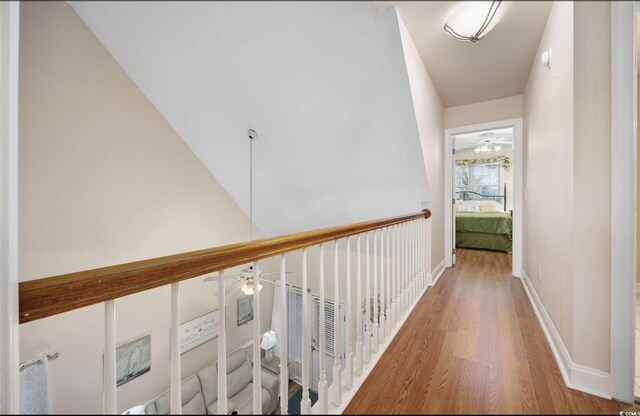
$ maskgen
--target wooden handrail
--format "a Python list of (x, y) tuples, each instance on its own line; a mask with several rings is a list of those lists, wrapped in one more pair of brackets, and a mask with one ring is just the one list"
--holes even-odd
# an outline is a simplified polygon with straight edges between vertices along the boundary
[(393, 225), (420, 218), (430, 218), (431, 212), (424, 209), (421, 213), (327, 228), (201, 250), (67, 274), (52, 277), (20, 282), (19, 287), (19, 311), (21, 324), (166, 285), (203, 275), (326, 242)]

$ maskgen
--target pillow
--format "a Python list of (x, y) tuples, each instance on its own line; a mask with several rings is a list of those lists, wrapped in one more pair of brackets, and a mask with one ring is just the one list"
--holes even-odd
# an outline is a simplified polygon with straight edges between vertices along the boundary
[(202, 392), (198, 392), (198, 394), (190, 401), (182, 407), (182, 414), (199, 414), (203, 415), (207, 413), (205, 405), (204, 398)]
[(479, 212), (486, 213), (496, 212), (496, 208), (495, 205), (489, 204), (485, 205), (479, 205)]

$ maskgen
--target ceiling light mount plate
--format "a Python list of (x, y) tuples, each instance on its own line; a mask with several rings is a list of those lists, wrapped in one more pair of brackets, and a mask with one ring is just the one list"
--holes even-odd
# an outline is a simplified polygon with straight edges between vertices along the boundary
[(498, 0), (493, 0), (489, 6), (488, 1), (479, 1), (469, 2), (457, 8), (448, 18), (444, 26), (444, 30), (455, 39), (474, 43), (482, 39), (497, 23), (500, 18), (495, 18), (502, 1)]

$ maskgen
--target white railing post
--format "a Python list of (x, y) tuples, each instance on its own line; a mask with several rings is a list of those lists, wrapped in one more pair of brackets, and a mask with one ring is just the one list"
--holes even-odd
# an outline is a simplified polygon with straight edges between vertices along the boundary
[(397, 293), (397, 275), (398, 277), (397, 268), (398, 263), (397, 260), (397, 245), (398, 225), (394, 225), (392, 228), (393, 232), (392, 237), (392, 250), (391, 257), (393, 262), (392, 265), (391, 295), (391, 319), (392, 327), (395, 328), (397, 321), (396, 301)]
[(356, 340), (355, 363), (355, 373), (358, 377), (362, 374), (363, 358), (363, 330), (362, 325), (363, 321), (362, 312), (362, 292), (361, 288), (362, 284), (361, 261), (361, 234), (358, 233), (356, 243), (356, 301), (355, 305), (356, 311)]
[(117, 414), (117, 408), (116, 372), (116, 319), (115, 300), (110, 300), (105, 302), (105, 338), (103, 384), (103, 410), (105, 414)]
[(417, 280), (417, 247), (416, 221), (414, 220), (411, 224), (411, 233), (412, 255), (412, 305), (415, 301), (417, 292), (416, 278)]
[(409, 302), (408, 291), (409, 279), (410, 275), (409, 262), (409, 243), (408, 234), (409, 228), (408, 223), (404, 223), (403, 239), (404, 251), (403, 259), (404, 263), (403, 286), (403, 317), (408, 311)]
[(386, 270), (385, 277), (386, 293), (385, 302), (386, 306), (385, 311), (385, 333), (390, 336), (391, 330), (391, 321), (392, 323), (391, 314), (391, 265), (392, 261), (391, 250), (391, 236), (392, 228), (386, 228), (386, 259), (387, 257), (386, 266)]
[(281, 414), (284, 415), (288, 414), (288, 386), (289, 382), (288, 367), (288, 344), (287, 321), (286, 274), (286, 265), (285, 256), (283, 253), (280, 258), (280, 325), (278, 337), (280, 338), (280, 398)]
[(373, 312), (372, 335), (372, 345), (371, 349), (373, 353), (377, 353), (378, 349), (379, 339), (379, 325), (378, 302), (378, 260), (377, 256), (379, 255), (377, 247), (378, 235), (378, 230), (376, 229), (373, 233), (373, 303)]
[(334, 360), (333, 369), (332, 392), (332, 403), (336, 406), (340, 406), (342, 397), (342, 371), (340, 359), (340, 336), (339, 289), (339, 259), (338, 240), (335, 240), (334, 245)]
[(227, 375), (226, 332), (226, 307), (224, 274), (224, 270), (218, 272), (218, 361), (218, 414), (228, 414), (227, 401)]
[(420, 218), (420, 270), (422, 270), (422, 290), (427, 286), (427, 268), (425, 264), (426, 255), (425, 251), (427, 247), (425, 239), (425, 225), (428, 221), (424, 218)]
[(320, 243), (319, 266), (319, 348), (319, 370), (318, 393), (318, 414), (328, 414), (328, 389), (326, 377), (326, 344), (325, 333), (326, 329), (325, 318), (325, 300), (324, 277), (324, 244)]
[(344, 387), (348, 390), (352, 390), (353, 380), (353, 349), (352, 345), (353, 341), (353, 336), (352, 332), (353, 328), (352, 300), (351, 263), (351, 252), (350, 237), (346, 237), (346, 242), (346, 305), (346, 343), (345, 366), (345, 374)]
[(180, 347), (179, 326), (180, 328), (180, 290), (179, 283), (173, 283), (171, 286), (171, 333), (170, 340), (171, 346), (170, 350), (171, 364), (170, 368), (171, 386), (171, 414), (182, 414), (181, 385), (181, 370)]
[(309, 325), (310, 321), (309, 316), (307, 266), (307, 249), (303, 247), (302, 252), (302, 328), (303, 332), (302, 341), (302, 388), (303, 390), (301, 402), (301, 414), (311, 414), (311, 402), (309, 397), (310, 361), (310, 330)]
[(364, 363), (367, 364), (371, 361), (371, 326), (372, 322), (371, 316), (370, 293), (370, 279), (371, 281), (370, 271), (369, 238), (370, 233), (368, 231), (365, 237), (365, 276), (366, 280), (365, 291), (365, 326), (364, 349)]
[(384, 314), (385, 312), (385, 300), (386, 296), (385, 285), (386, 280), (385, 275), (385, 248), (384, 241), (385, 237), (384, 228), (380, 229), (380, 285), (379, 310), (379, 328), (378, 332), (379, 338), (379, 343), (384, 343), (386, 339), (386, 319)]
[(253, 414), (262, 414), (262, 403), (261, 370), (261, 360), (260, 351), (261, 333), (260, 324), (261, 320), (260, 301), (260, 283), (259, 262), (255, 261), (253, 264), (253, 287), (254, 311), (253, 334), (253, 408)]

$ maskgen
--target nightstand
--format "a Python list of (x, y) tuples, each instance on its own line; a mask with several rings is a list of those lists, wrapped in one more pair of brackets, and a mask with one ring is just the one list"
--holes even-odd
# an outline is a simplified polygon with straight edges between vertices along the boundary
[(264, 357), (261, 360), (261, 367), (266, 370), (277, 376), (278, 375), (280, 374), (280, 360), (278, 357), (274, 357), (272, 361), (271, 362), (267, 362)]

